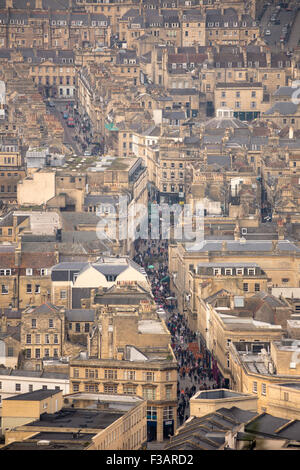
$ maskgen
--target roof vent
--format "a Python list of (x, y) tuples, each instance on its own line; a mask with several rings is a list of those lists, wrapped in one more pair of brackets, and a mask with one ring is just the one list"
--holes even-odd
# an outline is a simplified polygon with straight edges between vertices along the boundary
[(45, 446), (50, 445), (50, 441), (48, 440), (40, 440), (37, 442), (37, 446)]

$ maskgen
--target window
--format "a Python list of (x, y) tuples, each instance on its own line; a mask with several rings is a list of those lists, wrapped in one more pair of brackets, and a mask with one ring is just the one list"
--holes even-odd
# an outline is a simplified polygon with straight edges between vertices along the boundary
[(30, 276), (34, 273), (33, 272), (32, 268), (26, 268), (26, 276)]
[(33, 385), (31, 384), (29, 384), (29, 388), (28, 391), (31, 392), (33, 391)]
[(167, 400), (172, 398), (172, 387), (173, 389), (172, 385), (167, 385), (165, 388), (165, 397)]
[(47, 390), (47, 385), (43, 385), (42, 388), (43, 390)]
[(50, 344), (49, 334), (45, 334), (45, 344)]
[(257, 382), (255, 381), (253, 381), (253, 385), (252, 389), (253, 393), (257, 393)]
[(226, 268), (225, 271), (225, 275), (232, 275), (232, 269), (228, 268)]
[(114, 393), (112, 394), (117, 394), (117, 386), (118, 388), (117, 384), (104, 384), (104, 393), (110, 393), (108, 394)]
[(15, 385), (15, 391), (21, 391), (21, 384), (17, 383)]
[(11, 269), (1, 269), (0, 272), (0, 276), (10, 276), (11, 274)]
[(75, 326), (75, 332), (80, 332), (81, 331), (80, 328), (80, 323), (76, 323)]
[(36, 295), (38, 293), (40, 293), (40, 285), (35, 285), (35, 291)]
[(3, 285), (2, 283), (1, 289), (1, 293), (4, 294), (8, 294), (8, 287), (7, 285)]
[(89, 323), (85, 323), (84, 330), (87, 334), (88, 333), (90, 328), (90, 327)]
[(8, 357), (13, 357), (14, 355), (14, 348), (12, 347), (8, 347), (7, 354)]
[(47, 274), (47, 269), (46, 268), (42, 268), (40, 271), (40, 275), (42, 276), (46, 276)]
[(67, 298), (67, 291), (65, 290), (60, 290), (60, 299), (62, 299), (62, 300)]
[(248, 292), (248, 283), (244, 283), (243, 286), (243, 290), (244, 292)]
[(149, 381), (153, 382), (154, 380), (154, 372), (150, 372), (146, 371), (148, 372), (144, 372), (144, 379), (145, 381)]
[(284, 401), (288, 401), (289, 399), (289, 393), (288, 392), (284, 392)]
[(153, 406), (151, 406), (147, 408), (147, 420), (150, 421), (157, 421), (157, 408)]
[(129, 371), (124, 371), (124, 379), (127, 380), (135, 380), (135, 371), (133, 370), (127, 370)]
[(136, 386), (134, 385), (124, 385), (123, 388), (123, 393), (126, 395), (135, 395), (136, 393)]
[(77, 383), (73, 383), (73, 392), (79, 392), (79, 384)]
[(143, 390), (143, 398), (147, 400), (155, 400), (156, 398), (156, 389), (153, 387), (145, 387)]
[(249, 268), (248, 271), (248, 275), (255, 275), (255, 269), (251, 268)]
[(27, 334), (26, 337), (26, 344), (31, 344), (31, 334)]
[(36, 319), (32, 319), (31, 322), (31, 326), (32, 328), (36, 328), (37, 323), (36, 325)]
[(49, 328), (53, 328), (54, 326), (53, 319), (49, 319)]
[(166, 420), (172, 420), (173, 418), (173, 408), (171, 407), (164, 407), (163, 412), (163, 419)]
[(36, 334), (35, 336), (35, 340), (36, 344), (40, 344), (40, 334)]
[(32, 285), (31, 284), (27, 284), (26, 289), (26, 293), (32, 293)]
[(243, 275), (244, 273), (244, 269), (242, 268), (237, 268), (236, 270), (236, 274), (239, 275)]
[(213, 271), (214, 275), (220, 275), (221, 273), (221, 268), (214, 268)]
[(117, 370), (113, 370), (115, 369), (111, 370), (106, 370), (104, 371), (104, 375), (105, 379), (112, 379), (116, 380), (117, 378)]
[(265, 397), (266, 393), (266, 384), (264, 383), (262, 383), (261, 390), (262, 395), (264, 395)]
[(73, 369), (73, 377), (75, 378), (79, 378), (79, 369)]
[(50, 348), (46, 348), (44, 354), (45, 357), (48, 358), (50, 356), (49, 349)]
[(58, 342), (58, 334), (54, 334), (54, 344), (58, 344), (59, 340)]

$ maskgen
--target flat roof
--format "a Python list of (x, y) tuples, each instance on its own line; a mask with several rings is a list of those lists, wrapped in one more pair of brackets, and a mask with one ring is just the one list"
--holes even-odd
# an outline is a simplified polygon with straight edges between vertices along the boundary
[(246, 396), (245, 394), (231, 391), (232, 390), (217, 389), (219, 390), (214, 389), (216, 390), (212, 390), (200, 391), (202, 392), (196, 394), (193, 398), (200, 400), (206, 399), (210, 400), (214, 399), (214, 400), (218, 399), (231, 398), (242, 397)]
[(26, 427), (59, 428), (65, 427), (84, 430), (84, 428), (101, 430), (106, 428), (118, 419), (124, 415), (124, 412), (116, 411), (98, 410), (67, 408), (62, 408), (59, 412), (52, 414), (45, 413), (41, 415), (39, 420), (26, 424)]
[(48, 442), (42, 443), (38, 443), (38, 441), (25, 440), (20, 442), (16, 441), (9, 444), (1, 449), (0, 450), (31, 450), (31, 451), (35, 450), (39, 451), (44, 450), (82, 450), (86, 447), (85, 442), (80, 441), (70, 442), (57, 442), (59, 443), (54, 442), (46, 443)]
[(17, 395), (4, 399), (7, 400), (12, 400), (17, 401), (15, 400), (21, 401), (25, 400), (26, 401), (41, 401), (47, 398), (62, 392), (61, 390), (53, 390), (45, 389), (47, 390), (41, 389), (35, 391)]
[(163, 325), (161, 321), (151, 320), (140, 320), (138, 323), (138, 332), (144, 334), (165, 334), (167, 333), (163, 327)]

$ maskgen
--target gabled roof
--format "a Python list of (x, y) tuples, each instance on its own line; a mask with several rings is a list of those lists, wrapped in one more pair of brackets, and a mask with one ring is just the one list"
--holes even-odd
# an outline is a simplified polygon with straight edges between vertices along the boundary
[(49, 314), (58, 313), (60, 310), (61, 309), (57, 307), (50, 303), (45, 303), (40, 306), (36, 307), (29, 307), (25, 309), (24, 313), (39, 314)]

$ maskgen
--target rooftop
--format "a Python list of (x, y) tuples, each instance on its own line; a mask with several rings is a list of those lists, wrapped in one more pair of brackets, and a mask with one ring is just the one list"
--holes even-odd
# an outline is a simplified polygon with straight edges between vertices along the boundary
[(109, 411), (68, 408), (62, 408), (59, 412), (52, 414), (45, 413), (40, 416), (40, 420), (35, 421), (27, 424), (26, 427), (30, 428), (32, 427), (36, 428), (40, 427), (45, 428), (49, 427), (52, 428), (60, 428), (64, 427), (78, 429), (84, 429), (84, 428), (101, 430), (106, 428), (122, 416), (124, 415), (124, 412)]
[(61, 391), (59, 390), (48, 390), (41, 389), (35, 391), (17, 395), (5, 399), (5, 400), (22, 401), (41, 401), (54, 395), (61, 393)]

